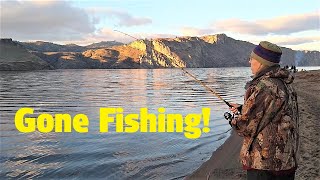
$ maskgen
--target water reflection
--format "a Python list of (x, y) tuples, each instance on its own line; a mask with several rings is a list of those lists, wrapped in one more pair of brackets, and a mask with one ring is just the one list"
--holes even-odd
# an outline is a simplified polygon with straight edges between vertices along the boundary
[[(177, 177), (182, 177), (194, 170), (210, 157), (211, 153), (224, 142), (228, 135), (229, 126), (223, 118), (223, 112), (227, 110), (226, 105), (178, 69), (139, 69), (137, 70), (66, 70), (23, 72), (0, 72), (0, 135), (1, 139), (0, 178), (98, 178), (121, 179), (167, 179)], [(201, 138), (194, 140), (186, 139), (182, 133), (136, 133), (132, 134), (111, 132), (105, 133), (99, 133), (99, 107), (122, 107), (125, 113), (139, 113), (140, 108), (148, 107), (150, 113), (157, 113), (158, 107), (166, 107), (166, 113), (180, 113), (184, 115), (201, 112), (201, 107), (211, 107), (210, 133), (203, 133)], [(17, 131), (14, 124), (14, 116), (17, 110), (22, 107), (31, 107), (35, 109), (35, 116), (41, 113), (68, 113), (73, 116), (78, 113), (85, 113), (90, 119), (89, 132), (84, 134), (76, 133), (42, 133), (36, 132), (24, 134)], [(241, 103), (244, 83), (249, 79), (249, 68), (231, 68), (215, 69), (209, 68), (207, 69), (189, 69), (196, 77), (205, 82), (227, 100)], [(114, 129), (114, 122), (110, 127)]]

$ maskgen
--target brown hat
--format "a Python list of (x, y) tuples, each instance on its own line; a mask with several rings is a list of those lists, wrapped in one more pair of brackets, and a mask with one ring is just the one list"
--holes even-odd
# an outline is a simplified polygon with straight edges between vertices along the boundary
[(262, 64), (269, 66), (271, 66), (279, 63), (281, 58), (282, 52), (280, 48), (280, 47), (275, 44), (271, 43), (267, 41), (261, 41), (258, 46), (257, 45), (253, 51), (252, 50), (251, 57), (253, 58), (260, 62)]

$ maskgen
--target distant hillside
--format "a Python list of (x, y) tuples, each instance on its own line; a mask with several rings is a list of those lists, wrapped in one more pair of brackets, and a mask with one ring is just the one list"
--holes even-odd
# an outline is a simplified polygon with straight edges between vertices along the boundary
[(85, 46), (85, 48), (90, 49), (104, 48), (109, 47), (122, 45), (124, 44), (116, 41), (100, 41), (102, 42), (95, 43)]
[(62, 45), (53, 43), (51, 42), (37, 41), (35, 42), (17, 42), (26, 48), (31, 51), (44, 52), (81, 52), (85, 51), (89, 49), (95, 49), (99, 48), (110, 47), (119, 45), (123, 45), (124, 44), (116, 41), (103, 41), (98, 43), (94, 43), (87, 46), (81, 46), (74, 44), (70, 44)]
[[(105, 48), (92, 49), (79, 53), (37, 53), (38, 56), (45, 60), (56, 68), (143, 68), (156, 68), (179, 67), (201, 68), (214, 67), (230, 67), (249, 66), (248, 58), (255, 45), (248, 42), (236, 40), (229, 37), (224, 34), (211, 35), (200, 37), (188, 37), (166, 38), (162, 38), (150, 40), (138, 40), (126, 45), (116, 46)], [(282, 48), (283, 52), (281, 66), (290, 65), (320, 66), (319, 52), (315, 51), (296, 51), (286, 48)]]
[(53, 67), (49, 65), (49, 64), (38, 57), (30, 53), (23, 47), (10, 39), (1, 39), (0, 42), (0, 71), (11, 70), (35, 70), (52, 69)]
[(31, 51), (46, 52), (81, 52), (86, 50), (86, 48), (75, 44), (71, 44), (63, 45), (56, 44), (49, 42), (39, 41), (35, 41), (37, 42), (18, 42), (27, 49)]
[[(199, 37), (160, 38), (149, 40), (138, 40), (134, 41), (129, 44), (121, 45), (117, 42), (103, 42), (97, 43), (84, 47), (73, 44), (71, 45), (61, 45), (45, 42), (26, 43), (22, 45), (29, 48), (33, 54), (48, 62), (52, 66), (57, 69), (84, 69), (97, 68), (104, 69), (108, 68), (112, 69), (117, 68), (164, 68), (177, 67), (200, 68), (223, 67), (238, 67), (249, 66), (248, 58), (255, 45), (251, 43), (234, 39), (229, 37), (224, 34), (218, 34)], [(320, 66), (320, 52), (316, 51), (296, 51), (282, 47), (283, 54), (281, 60), (281, 65), (296, 66)], [(109, 47), (100, 48), (100, 46), (107, 46), (112, 45)]]
[(320, 52), (318, 51), (295, 51), (291, 49), (287, 48), (282, 48), (283, 54), (281, 60), (283, 65), (287, 65), (304, 66), (320, 66)]
[(127, 46), (117, 46), (110, 48), (94, 49), (88, 50), (82, 53), (70, 52), (45, 52), (47, 53), (34, 52), (35, 55), (46, 61), (56, 68), (59, 69), (106, 69), (129, 68), (141, 68), (138, 61), (139, 57), (143, 55), (144, 52), (134, 48)]

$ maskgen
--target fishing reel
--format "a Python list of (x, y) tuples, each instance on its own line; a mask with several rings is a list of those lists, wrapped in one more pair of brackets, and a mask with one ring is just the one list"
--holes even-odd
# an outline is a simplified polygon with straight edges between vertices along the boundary
[(233, 121), (232, 120), (234, 116), (234, 115), (228, 112), (225, 112), (224, 114), (224, 118), (229, 121)]
[(228, 113), (230, 112), (226, 112), (224, 113), (224, 117), (227, 121), (228, 119), (228, 121), (230, 125), (230, 127), (231, 125), (232, 127), (231, 122), (234, 117), (234, 114)]

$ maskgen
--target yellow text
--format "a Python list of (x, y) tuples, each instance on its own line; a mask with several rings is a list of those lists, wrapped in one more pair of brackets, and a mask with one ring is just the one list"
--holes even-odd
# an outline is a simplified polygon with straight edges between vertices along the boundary
[(81, 133), (85, 133), (88, 132), (88, 128), (89, 122), (88, 117), (84, 114), (78, 114), (76, 115), (72, 118), (70, 114), (55, 114), (55, 116), (53, 116), (49, 114), (40, 114), (37, 118), (31, 117), (26, 117), (24, 116), (33, 115), (34, 113), (34, 109), (32, 108), (21, 108), (16, 112), (15, 117), (15, 125), (17, 129), (21, 132), (27, 133), (36, 131), (37, 130), (40, 132), (46, 133), (51, 132), (72, 132), (72, 128), (73, 129), (77, 132)]
[[(208, 133), (210, 130), (209, 126), (210, 108), (202, 108), (202, 114), (189, 114), (184, 117), (180, 114), (165, 114), (165, 108), (158, 108), (159, 115), (148, 113), (148, 108), (140, 108), (140, 114), (128, 114), (124, 116), (122, 108), (100, 108), (100, 132), (104, 133), (109, 131), (109, 124), (113, 123), (116, 127), (115, 131), (120, 133), (151, 132), (161, 132), (175, 132), (184, 133), (184, 137), (191, 139), (195, 139), (200, 137), (202, 132)], [(203, 127), (202, 130), (199, 126), (202, 121), (203, 119)]]

